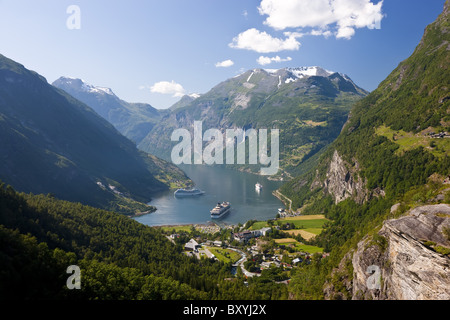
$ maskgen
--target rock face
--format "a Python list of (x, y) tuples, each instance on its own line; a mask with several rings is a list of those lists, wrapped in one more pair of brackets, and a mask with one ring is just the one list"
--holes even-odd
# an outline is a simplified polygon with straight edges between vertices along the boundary
[(450, 206), (446, 204), (420, 206), (414, 209), (406, 216), (396, 219), (385, 221), (380, 231), (373, 237), (368, 237), (359, 243), (357, 249), (352, 258), (353, 270), (352, 299), (409, 300), (450, 300), (450, 259), (449, 255), (438, 253), (438, 248), (449, 248), (450, 244), (448, 232), (445, 228), (450, 228)]
[(364, 202), (367, 193), (364, 182), (360, 178), (355, 180), (355, 176), (357, 176), (358, 164), (356, 161), (355, 166), (349, 170), (348, 166), (340, 156), (337, 151), (335, 151), (326, 176), (327, 176), (324, 185), (329, 194), (333, 196), (336, 204), (343, 201), (351, 196), (356, 202), (360, 203)]

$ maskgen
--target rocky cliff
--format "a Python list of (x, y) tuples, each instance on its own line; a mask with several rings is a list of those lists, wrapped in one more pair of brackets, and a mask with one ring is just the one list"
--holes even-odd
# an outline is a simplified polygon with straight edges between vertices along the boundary
[(351, 166), (341, 158), (337, 151), (335, 151), (329, 166), (324, 183), (325, 188), (329, 194), (331, 194), (335, 200), (336, 204), (352, 196), (356, 202), (361, 203), (365, 200), (367, 194), (364, 181), (358, 175), (359, 166), (357, 161), (355, 161), (355, 165)]
[(385, 221), (381, 229), (375, 236), (367, 237), (359, 243), (352, 259), (353, 270), (352, 293), (352, 299), (423, 300), (450, 300), (450, 243), (449, 239), (450, 221), (450, 206), (446, 204), (437, 204), (418, 207), (410, 211), (408, 215), (399, 218)]
[[(334, 267), (322, 288), (325, 299), (450, 299), (450, 244), (449, 240), (450, 220), (450, 196), (447, 187), (450, 164), (447, 145), (436, 149), (437, 143), (442, 143), (446, 139), (428, 137), (420, 143), (400, 141), (394, 133), (405, 132), (408, 136), (418, 140), (425, 136), (419, 132), (427, 128), (437, 132), (448, 131), (448, 111), (450, 106), (448, 96), (450, 49), (450, 21), (448, 17), (450, 0), (446, 0), (443, 13), (427, 27), (423, 39), (412, 55), (406, 59), (366, 98), (355, 104), (347, 123), (338, 137), (322, 155), (317, 165), (307, 174), (292, 181), (281, 188), (282, 193), (292, 199), (294, 211), (297, 207), (305, 214), (321, 211), (334, 222), (315, 239), (330, 251), (330, 263)], [(396, 202), (400, 202), (395, 213), (389, 214), (389, 208)], [(382, 134), (380, 128), (386, 128), (393, 135)], [(298, 286), (297, 296), (303, 297), (302, 286)]]

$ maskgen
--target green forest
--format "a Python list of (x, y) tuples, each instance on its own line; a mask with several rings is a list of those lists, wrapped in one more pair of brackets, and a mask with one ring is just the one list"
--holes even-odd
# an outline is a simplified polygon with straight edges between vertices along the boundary
[[(164, 236), (160, 230), (143, 225), (123, 215), (57, 199), (49, 195), (37, 195), (18, 193), (10, 186), (1, 184), (0, 192), (0, 299), (49, 299), (116, 300), (155, 299), (174, 300), (199, 299), (203, 300), (262, 299), (286, 299), (288, 295), (287, 287), (263, 277), (249, 281), (248, 286), (244, 285), (243, 276), (239, 272), (235, 279), (230, 271), (230, 265), (206, 258), (199, 260), (182, 254), (182, 246), (173, 244)], [(81, 290), (69, 290), (65, 284), (70, 275), (66, 271), (69, 265), (78, 265), (81, 270)]]

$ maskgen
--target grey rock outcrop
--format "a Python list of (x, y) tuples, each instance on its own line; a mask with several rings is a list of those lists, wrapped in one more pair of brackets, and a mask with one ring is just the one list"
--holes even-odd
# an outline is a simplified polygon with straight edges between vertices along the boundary
[(352, 259), (353, 268), (352, 299), (409, 300), (450, 300), (450, 256), (435, 251), (438, 246), (446, 248), (450, 247), (449, 235), (445, 233), (445, 228), (450, 228), (450, 206), (446, 204), (420, 206), (414, 209), (406, 216), (400, 218), (385, 221), (382, 228), (375, 237), (368, 237), (359, 243)]
[(329, 194), (333, 196), (336, 204), (343, 201), (348, 198), (352, 197), (356, 202), (361, 203), (366, 199), (367, 195), (364, 181), (359, 177), (357, 172), (359, 165), (355, 160), (355, 164), (352, 168), (341, 158), (337, 151), (335, 151), (327, 172), (324, 185)]

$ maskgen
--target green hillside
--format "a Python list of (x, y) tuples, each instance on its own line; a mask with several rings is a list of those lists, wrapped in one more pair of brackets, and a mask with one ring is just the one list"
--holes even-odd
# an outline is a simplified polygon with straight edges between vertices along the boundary
[[(0, 143), (0, 178), (21, 192), (50, 193), (59, 198), (128, 213), (154, 209), (145, 205), (155, 192), (168, 189), (170, 183), (175, 182), (184, 183), (189, 181), (180, 170), (168, 163), (150, 156), (138, 150), (134, 144), (123, 136), (110, 124), (87, 106), (61, 90), (49, 85), (43, 77), (4, 56), (0, 56)], [(155, 176), (162, 176), (161, 171), (165, 173), (161, 182)]]
[[(322, 285), (333, 267), (337, 266), (344, 254), (366, 234), (373, 231), (389, 214), (392, 204), (401, 203), (401, 213), (411, 206), (439, 201), (449, 201), (448, 196), (437, 199), (437, 195), (445, 191), (444, 179), (450, 175), (450, 149), (446, 138), (437, 138), (429, 133), (450, 132), (450, 85), (449, 22), (448, 18), (449, 2), (447, 1), (443, 12), (436, 22), (427, 27), (423, 38), (411, 57), (402, 62), (368, 97), (356, 103), (351, 112), (350, 118), (336, 141), (330, 145), (321, 157), (318, 165), (304, 175), (284, 185), (280, 191), (292, 200), (293, 209), (301, 208), (304, 213), (322, 213), (334, 223), (317, 237), (316, 244), (331, 252), (331, 258), (326, 262), (316, 262), (322, 267), (314, 271), (310, 269), (293, 281), (293, 289), (299, 297), (305, 296), (306, 276), (313, 282), (316, 290), (307, 289), (313, 297), (322, 297)], [(353, 194), (344, 199), (335, 193), (337, 183), (342, 190), (353, 185)], [(333, 174), (338, 174), (336, 166), (343, 163), (340, 170), (345, 174), (340, 181), (333, 180)], [(342, 163), (336, 162), (337, 156), (342, 159)], [(357, 183), (363, 188), (356, 188)]]
[[(0, 184), (0, 300), (57, 300), (61, 299), (104, 300), (197, 300), (276, 299), (287, 298), (286, 285), (255, 281), (247, 287), (242, 281), (227, 281), (226, 278), (232, 277), (229, 265), (221, 262), (185, 256), (182, 245), (174, 245), (156, 228), (151, 228), (122, 215), (70, 202), (58, 200), (50, 196), (23, 194), (16, 193), (12, 187)], [(66, 271), (69, 265), (76, 265), (80, 267), (81, 275), (81, 290), (69, 290), (66, 285), (69, 275)]]

